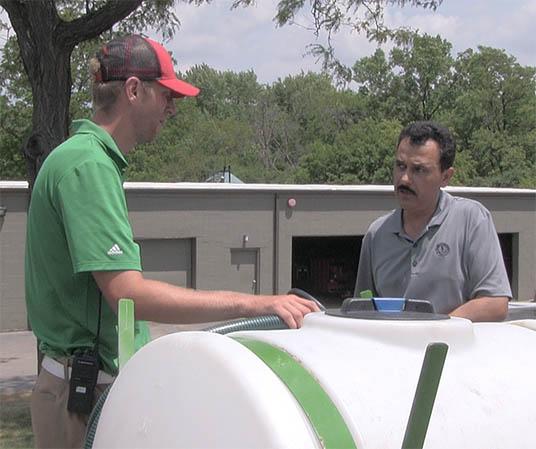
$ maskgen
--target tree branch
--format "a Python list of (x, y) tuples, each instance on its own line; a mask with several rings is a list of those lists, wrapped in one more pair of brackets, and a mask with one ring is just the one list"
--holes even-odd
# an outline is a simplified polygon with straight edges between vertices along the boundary
[[(29, 2), (18, 0), (0, 0), (0, 4), (7, 12), (12, 26), (17, 36), (18, 43), (21, 48), (21, 52), (31, 54), (35, 53), (37, 47), (41, 41), (41, 37), (39, 33), (41, 30), (40, 23), (47, 23), (51, 25), (50, 30), (59, 20), (53, 0), (41, 0), (37, 2)], [(20, 37), (25, 35), (25, 39)]]
[(105, 31), (113, 27), (114, 24), (122, 20), (140, 6), (143, 0), (109, 0), (104, 6), (99, 9), (84, 15), (70, 22), (62, 22), (58, 30), (58, 37), (65, 45), (73, 47), (83, 41), (95, 38)]

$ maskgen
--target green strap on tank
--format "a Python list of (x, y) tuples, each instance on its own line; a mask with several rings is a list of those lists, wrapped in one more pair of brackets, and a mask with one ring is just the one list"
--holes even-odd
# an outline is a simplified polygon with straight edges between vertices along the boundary
[(425, 439), (440, 381), (443, 368), (448, 350), (448, 344), (440, 342), (431, 343), (427, 346), (415, 394), (402, 445), (402, 449), (423, 449)]
[(353, 449), (357, 447), (340, 413), (328, 395), (314, 377), (288, 353), (265, 342), (242, 337), (231, 337), (252, 351), (278, 376), (289, 389), (303, 409), (325, 449)]
[(119, 370), (121, 370), (136, 351), (151, 341), (150, 330), (146, 321), (135, 320), (135, 308), (134, 301), (126, 298), (119, 299), (118, 312), (118, 358)]

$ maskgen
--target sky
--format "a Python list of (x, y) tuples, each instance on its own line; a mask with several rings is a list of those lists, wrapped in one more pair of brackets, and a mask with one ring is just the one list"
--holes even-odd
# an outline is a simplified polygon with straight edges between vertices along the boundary
[[(183, 72), (197, 64), (205, 63), (212, 68), (223, 71), (228, 70), (236, 72), (254, 70), (260, 83), (271, 83), (287, 76), (309, 71), (321, 71), (321, 64), (312, 56), (307, 54), (307, 46), (315, 42), (314, 34), (303, 26), (293, 25), (278, 28), (273, 21), (278, 0), (256, 0), (256, 6), (231, 10), (232, 0), (212, 0), (211, 4), (199, 6), (188, 5), (178, 0), (175, 11), (182, 24), (173, 39), (165, 44), (178, 62), (177, 69)], [(536, 22), (536, 0), (444, 0), (441, 6), (434, 12), (420, 8), (406, 7), (388, 7), (385, 14), (385, 23), (391, 27), (411, 27), (435, 36), (439, 34), (453, 45), (453, 56), (462, 51), (482, 45), (502, 49), (514, 56), (521, 65), (536, 66), (536, 39), (534, 30)], [(372, 55), (378, 45), (368, 41), (364, 36), (344, 31), (334, 37), (336, 55), (344, 65), (351, 67), (359, 58)], [(311, 20), (304, 14), (295, 21), (305, 26)], [(0, 46), (4, 43), (6, 33), (2, 30), (0, 34)], [(158, 40), (162, 39), (160, 35), (147, 31), (148, 35)], [(0, 7), (0, 18), (6, 20), (5, 11)], [(387, 45), (382, 47), (387, 52), (391, 47)]]
[[(180, 3), (175, 7), (181, 26), (173, 39), (165, 44), (178, 62), (178, 69), (183, 72), (194, 65), (204, 63), (217, 70), (238, 72), (253, 69), (261, 83), (271, 83), (280, 78), (309, 71), (321, 71), (321, 64), (312, 56), (306, 55), (307, 45), (315, 42), (314, 34), (304, 27), (295, 25), (278, 28), (273, 21), (277, 0), (257, 0), (257, 6), (229, 10), (233, 0), (214, 0), (211, 4), (197, 7)], [(536, 39), (534, 29), (536, 21), (536, 0), (444, 0), (443, 4), (434, 12), (420, 8), (404, 7), (390, 7), (386, 10), (385, 22), (390, 27), (408, 26), (435, 36), (439, 34), (453, 45), (453, 56), (462, 51), (482, 45), (502, 49), (516, 58), (521, 65), (536, 66)], [(378, 45), (368, 42), (366, 38), (354, 33), (342, 32), (334, 38), (335, 53), (344, 65), (351, 66), (360, 58), (371, 55)], [(308, 19), (305, 14), (296, 20), (305, 26)], [(390, 45), (382, 47), (388, 52)]]

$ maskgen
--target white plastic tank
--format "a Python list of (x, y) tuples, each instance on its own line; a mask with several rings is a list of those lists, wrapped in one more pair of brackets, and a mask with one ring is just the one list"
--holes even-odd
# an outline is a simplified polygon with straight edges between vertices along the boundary
[[(401, 447), (420, 372), (426, 346), (431, 342), (446, 342), (449, 347), (424, 444), (425, 448), (535, 449), (536, 445), (536, 336), (533, 319), (517, 325), (507, 323), (475, 323), (462, 319), (405, 321), (344, 318), (319, 313), (309, 314), (300, 330), (246, 331), (224, 335), (202, 332), (182, 332), (158, 338), (137, 352), (118, 376), (103, 407), (93, 445), (94, 449), (123, 448), (263, 448), (329, 448), (312, 416), (327, 413), (321, 423), (330, 431), (344, 426), (354, 447), (362, 449), (385, 449)], [(273, 360), (267, 363), (246, 344), (253, 341), (272, 352)], [(329, 398), (340, 417), (339, 423), (322, 400), (322, 394)], [(292, 387), (287, 385), (273, 365), (287, 371)]]

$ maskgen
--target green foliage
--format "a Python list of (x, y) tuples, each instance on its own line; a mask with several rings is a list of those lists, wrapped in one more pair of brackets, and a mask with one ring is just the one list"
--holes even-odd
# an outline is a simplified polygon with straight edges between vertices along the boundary
[[(2, 135), (0, 139), (0, 179), (24, 179), (26, 175), (25, 161), (21, 151), (22, 144), (31, 131), (32, 119), (32, 91), (26, 74), (22, 67), (22, 62), (15, 35), (7, 40), (2, 50), (2, 59), (0, 65), (0, 93), (2, 98), (0, 102), (0, 130)], [(91, 100), (89, 90), (89, 73), (87, 69), (87, 55), (94, 54), (102, 40), (98, 39), (81, 43), (73, 52), (71, 63), (73, 81), (71, 94), (70, 115), (71, 119), (87, 117), (91, 111)]]
[(311, 151), (304, 158), (296, 177), (298, 181), (308, 183), (364, 184), (391, 184), (391, 176), (394, 159), (394, 150), (399, 132), (401, 127), (399, 122), (386, 120), (378, 121), (371, 119), (366, 119), (353, 125), (340, 134), (332, 145), (323, 143), (318, 141), (311, 145)]
[(521, 186), (530, 187), (532, 178), (532, 188), (536, 187), (535, 165), (526, 159), (529, 152), (534, 153), (535, 145), (534, 132), (528, 136), (513, 136), (500, 131), (492, 131), (483, 128), (473, 133), (472, 150), (474, 157), (478, 162), (474, 179), (477, 185), (482, 184), (499, 187)]
[(26, 174), (26, 167), (24, 158), (21, 150), (22, 138), (28, 134), (31, 123), (31, 109), (22, 101), (14, 101), (10, 103), (6, 97), (0, 97), (0, 180), (13, 180), (24, 179)]
[(25, 162), (21, 149), (21, 145), (30, 128), (31, 122), (31, 90), (25, 73), (20, 69), (22, 65), (16, 40), (13, 36), (7, 40), (2, 50), (2, 58), (0, 64), (0, 180), (24, 179), (26, 172)]
[(215, 118), (236, 117), (241, 116), (242, 119), (246, 119), (251, 109), (255, 104), (263, 88), (258, 84), (256, 75), (253, 71), (234, 73), (230, 71), (220, 72), (213, 69), (204, 64), (199, 66), (194, 66), (187, 74), (188, 80), (201, 89), (201, 92), (197, 98), (197, 103), (202, 112), (210, 115)]
[(510, 134), (525, 133), (536, 128), (536, 69), (532, 67), (523, 67), (518, 64), (513, 57), (508, 55), (502, 50), (485, 47), (479, 47), (479, 51), (467, 50), (459, 55), (454, 66), (457, 76), (454, 108), (451, 113), (453, 124), (462, 132), (460, 137), (467, 142), (476, 130), (483, 128), (493, 132), (498, 131), (504, 131)]
[(458, 145), (457, 148), (454, 165), (455, 169), (454, 174), (450, 182), (451, 185), (458, 186), (468, 186), (475, 185), (474, 181), (477, 176), (476, 174), (477, 170), (477, 162), (474, 160), (470, 150)]
[[(407, 32), (405, 39), (387, 54), (380, 50), (355, 62), (349, 72), (356, 89), (342, 89), (328, 73), (305, 73), (280, 79), (270, 85), (260, 85), (254, 72), (219, 71), (204, 65), (196, 66), (180, 76), (202, 88), (199, 97), (179, 101), (176, 116), (170, 119), (156, 140), (130, 153), (127, 179), (133, 181), (203, 181), (229, 164), (233, 173), (246, 182), (277, 182), (367, 184), (390, 184), (394, 151), (399, 130), (408, 122), (420, 119), (437, 120), (452, 129), (458, 143), (453, 185), (535, 188), (536, 181), (536, 68), (520, 66), (515, 59), (502, 50), (484, 47), (466, 50), (455, 57), (451, 56), (451, 44), (439, 36), (419, 35)], [(14, 40), (10, 39), (4, 47), (0, 70), (0, 174), (2, 179), (24, 179), (25, 164), (19, 149), (31, 129), (31, 93)], [(113, 34), (143, 24), (135, 21), (96, 39), (80, 44), (72, 54), (72, 93), (70, 118), (90, 116), (90, 96), (88, 87), (87, 60), (104, 40), (108, 40)], [(99, 6), (100, 1), (61, 2), (63, 17), (74, 17), (86, 3), (90, 9)], [(284, 2), (291, 9), (305, 2)], [(237, 6), (247, 3), (236, 1)]]
[(389, 117), (395, 109), (396, 105), (396, 98), (393, 91), (393, 81), (396, 75), (393, 72), (390, 62), (386, 59), (385, 54), (382, 49), (377, 49), (373, 55), (369, 57), (365, 57), (357, 61), (353, 67), (353, 79), (358, 85), (358, 91), (366, 104), (366, 108), (368, 116), (380, 119), (383, 117)]
[(303, 74), (276, 81), (271, 88), (277, 105), (289, 115), (302, 131), (301, 139), (308, 141), (318, 139), (328, 142), (332, 142), (339, 131), (352, 122), (348, 115), (347, 107), (341, 95), (335, 88), (327, 75), (311, 73)]
[(455, 165), (456, 171), (452, 183), (460, 185), (536, 187), (534, 134), (536, 129), (536, 86), (535, 67), (521, 67), (513, 57), (506, 54), (503, 50), (481, 47), (476, 52), (470, 49), (459, 54), (456, 59), (450, 57), (451, 44), (439, 37), (413, 35), (407, 42), (393, 49), (387, 59), (384, 52), (379, 50), (372, 56), (358, 60), (353, 67), (353, 79), (358, 85), (358, 93), (364, 98), (371, 117), (396, 119), (405, 124), (415, 120), (436, 120), (450, 127), (457, 138), (458, 152)]
[(453, 83), (451, 69), (453, 61), (450, 55), (452, 45), (439, 36), (433, 37), (426, 34), (422, 36), (414, 35), (410, 45), (392, 49), (390, 56), (390, 63), (394, 71), (400, 74), (393, 78), (392, 92), (398, 92), (398, 100), (396, 105), (397, 116), (405, 123), (418, 120), (429, 120), (436, 116), (445, 108), (449, 106), (451, 84)]

